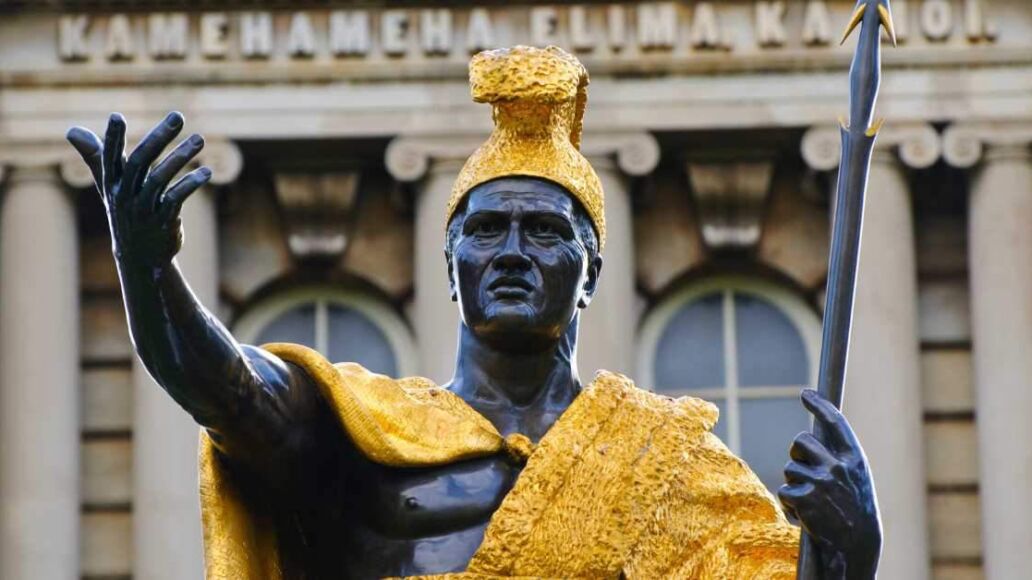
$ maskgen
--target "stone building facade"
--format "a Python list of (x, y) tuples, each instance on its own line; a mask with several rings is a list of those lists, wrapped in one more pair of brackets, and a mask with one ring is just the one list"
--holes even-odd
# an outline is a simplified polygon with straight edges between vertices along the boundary
[[(464, 67), (475, 50), (519, 43), (558, 44), (578, 54), (593, 75), (583, 148), (604, 182), (609, 233), (600, 293), (585, 317), (579, 358), (582, 377), (602, 368), (629, 373), (645, 388), (708, 397), (722, 408), (718, 434), (773, 486), (790, 438), (807, 425), (794, 397), (815, 379), (838, 141), (835, 119), (846, 112), (851, 42), (837, 44), (853, 0), (530, 3), (468, 2), (309, 2), (213, 0), (194, 6), (166, 0), (0, 2), (0, 578), (195, 578), (202, 572), (196, 481), (197, 427), (152, 382), (132, 355), (101, 205), (63, 133), (77, 123), (101, 131), (110, 110), (125, 113), (133, 139), (174, 108), (209, 141), (201, 160), (215, 169), (213, 183), (185, 205), (186, 246), (178, 259), (196, 293), (244, 342), (291, 339), (392, 374), (420, 374), (446, 382), (453, 364), (457, 313), (448, 300), (443, 253), (444, 205), (459, 167), (491, 128), (487, 108), (470, 103)], [(1014, 579), (1032, 569), (1032, 245), (1032, 5), (1025, 0), (893, 0), (900, 46), (887, 51), (879, 115), (886, 118), (871, 172), (845, 405), (873, 464), (886, 528), (881, 579)]]

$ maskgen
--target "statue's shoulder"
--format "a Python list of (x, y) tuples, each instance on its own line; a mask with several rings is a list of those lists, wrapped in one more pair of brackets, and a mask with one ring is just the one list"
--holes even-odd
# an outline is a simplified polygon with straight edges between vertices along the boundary
[(719, 415), (719, 410), (714, 404), (698, 398), (688, 396), (672, 397), (658, 393), (638, 385), (630, 378), (623, 374), (602, 370), (596, 373), (595, 379), (588, 388), (609, 392), (611, 396), (622, 401), (624, 407), (639, 413), (660, 414), (666, 416), (672, 423), (692, 431), (709, 431), (716, 425)]

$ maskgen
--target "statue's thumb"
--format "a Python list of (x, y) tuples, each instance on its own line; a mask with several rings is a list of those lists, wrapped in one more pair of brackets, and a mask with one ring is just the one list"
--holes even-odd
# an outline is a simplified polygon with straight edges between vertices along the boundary
[(89, 130), (78, 126), (70, 129), (66, 134), (66, 138), (80, 155), (89, 168), (96, 184), (99, 189), (102, 184), (102, 177), (103, 173), (102, 164), (102, 144), (99, 138)]

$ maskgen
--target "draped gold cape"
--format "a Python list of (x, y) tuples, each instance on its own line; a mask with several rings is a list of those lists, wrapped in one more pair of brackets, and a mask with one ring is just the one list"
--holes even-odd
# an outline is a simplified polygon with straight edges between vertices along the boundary
[[(759, 479), (710, 432), (718, 417), (715, 406), (694, 398), (673, 399), (638, 389), (623, 375), (600, 371), (535, 447), (522, 437), (503, 438), (492, 425), (457, 396), (420, 377), (396, 380), (369, 372), (355, 364), (330, 365), (319, 353), (298, 345), (272, 344), (264, 348), (305, 370), (313, 378), (359, 450), (370, 459), (388, 466), (439, 466), (465, 459), (506, 452), (527, 457), (526, 467), (490, 521), (482, 543), (465, 572), (433, 577), (464, 579), (513, 578), (675, 578), (714, 579), (795, 578), (799, 533), (787, 520)], [(207, 577), (212, 580), (289, 579), (299, 571), (283, 570), (274, 528), (259, 506), (248, 505), (233, 485), (211, 440), (203, 434), (200, 452), (202, 508)]]

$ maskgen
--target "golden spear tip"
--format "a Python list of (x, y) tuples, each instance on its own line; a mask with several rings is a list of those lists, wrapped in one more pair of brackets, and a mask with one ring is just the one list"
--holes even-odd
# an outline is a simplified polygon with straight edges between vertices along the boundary
[(866, 8), (866, 4), (858, 6), (851, 19), (844, 33), (840, 42), (840, 45), (845, 42), (853, 31), (861, 22), (865, 13)]
[(886, 119), (882, 118), (876, 121), (872, 126), (867, 129), (866, 134), (869, 137), (873, 137), (878, 134), (884, 124), (885, 120)]
[(894, 47), (897, 47), (897, 39), (891, 14), (887, 6), (880, 4), (877, 8), (880, 18), (881, 23), (885, 28)]

